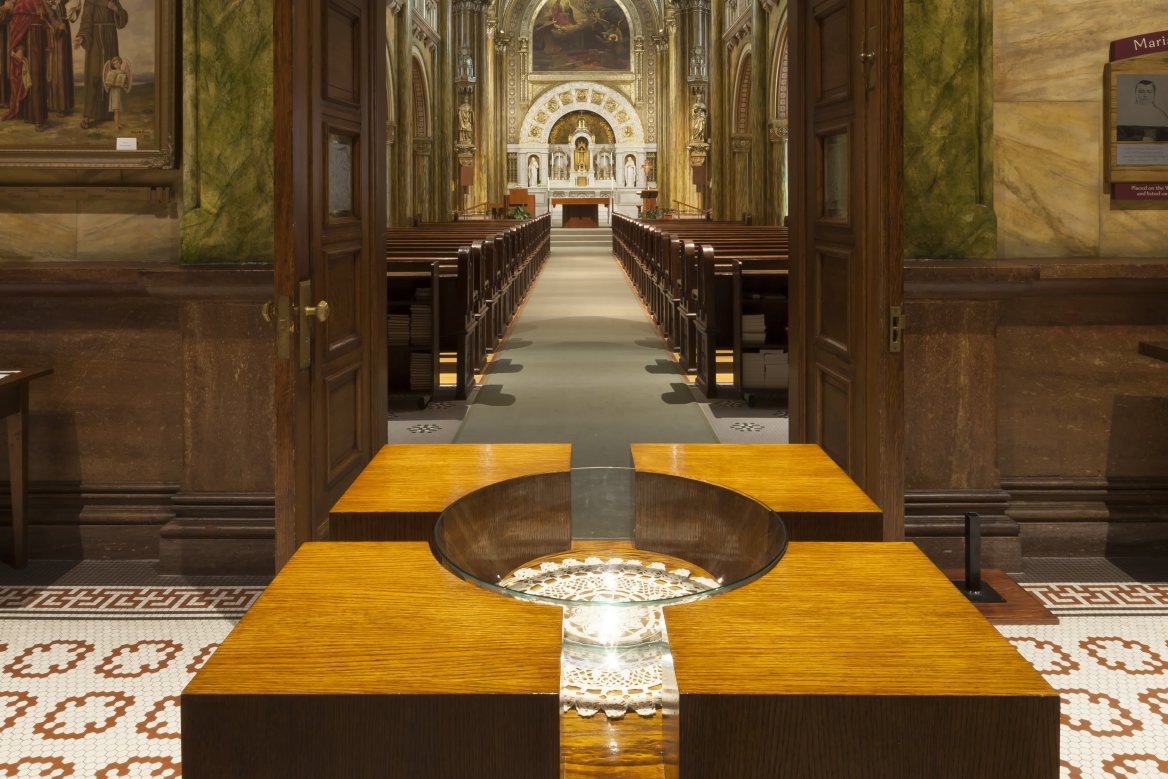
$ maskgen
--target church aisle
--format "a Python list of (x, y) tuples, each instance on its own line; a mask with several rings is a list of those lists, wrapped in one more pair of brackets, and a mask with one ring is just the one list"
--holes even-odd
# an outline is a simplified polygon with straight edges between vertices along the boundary
[(485, 378), (454, 440), (459, 443), (571, 442), (574, 466), (631, 466), (629, 444), (636, 442), (717, 442), (711, 428), (612, 255), (610, 229), (553, 229), (551, 255)]

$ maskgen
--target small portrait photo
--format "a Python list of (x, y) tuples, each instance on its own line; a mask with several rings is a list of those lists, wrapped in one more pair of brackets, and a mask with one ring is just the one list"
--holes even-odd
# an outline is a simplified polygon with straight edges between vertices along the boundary
[(1137, 141), (1168, 142), (1168, 74), (1123, 74), (1116, 77), (1116, 141)]

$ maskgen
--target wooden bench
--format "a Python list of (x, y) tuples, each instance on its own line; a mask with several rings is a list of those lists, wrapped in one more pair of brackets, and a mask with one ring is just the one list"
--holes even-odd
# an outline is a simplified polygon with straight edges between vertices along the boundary
[[(411, 388), (417, 391), (420, 377), (410, 382), (411, 369), (416, 375), (423, 348), (429, 346), (433, 363), (431, 392), (441, 387), (440, 355), (454, 355), (454, 395), (464, 399), (473, 383), (474, 372), (483, 369), (488, 353), (496, 349), (504, 331), (550, 250), (550, 216), (519, 222), (508, 220), (483, 220), (442, 223), (422, 223), (410, 228), (391, 228), (386, 231), (385, 246), (389, 292), (388, 306), (391, 330), (397, 328), (397, 343), (391, 345), (390, 370), (390, 392)], [(430, 322), (409, 322), (420, 330), (432, 329), (434, 337), (428, 345), (410, 343), (407, 351), (400, 342), (403, 311), (415, 310), (423, 316), (429, 303)], [(423, 264), (436, 266), (427, 279)]]
[[(746, 387), (743, 382), (744, 348), (755, 361), (763, 350), (777, 354), (786, 350), (788, 235), (786, 228), (731, 222), (694, 221), (645, 222), (618, 215), (614, 217), (614, 251), (670, 347), (676, 351), (682, 371), (695, 375), (698, 386), (709, 396), (741, 396), (744, 391), (766, 387)], [(742, 337), (742, 316), (762, 314), (768, 323), (761, 344), (744, 344)], [(718, 354), (728, 355), (730, 368), (719, 381)]]

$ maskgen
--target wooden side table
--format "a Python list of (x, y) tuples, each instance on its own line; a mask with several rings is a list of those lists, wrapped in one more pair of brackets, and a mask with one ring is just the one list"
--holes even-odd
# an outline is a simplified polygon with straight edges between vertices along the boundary
[(27, 483), (29, 383), (34, 379), (49, 375), (53, 372), (51, 368), (0, 371), (0, 415), (7, 419), (7, 431), (12, 513), (13, 567), (23, 568), (27, 560)]

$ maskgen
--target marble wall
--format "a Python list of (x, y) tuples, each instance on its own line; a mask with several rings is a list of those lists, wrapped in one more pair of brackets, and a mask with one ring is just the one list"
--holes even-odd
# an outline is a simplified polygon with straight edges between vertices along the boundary
[(1128, 4), (1113, 0), (993, 0), (993, 43), (994, 203), (998, 219), (998, 256), (1010, 258), (1047, 257), (1160, 257), (1168, 255), (1168, 211), (1112, 211), (1103, 181), (1102, 72), (1108, 58), (1108, 44), (1115, 39), (1162, 29), (1168, 16), (1168, 0), (1148, 0)]
[[(240, 3), (235, 0), (182, 0), (182, 168), (174, 171), (33, 169), (2, 169), (0, 178), (0, 262), (129, 262), (134, 263), (271, 262), (274, 241), (272, 103), (272, 0)], [(149, 188), (169, 190), (165, 204), (112, 191), (130, 186), (145, 194)]]
[(913, 258), (992, 258), (996, 250), (991, 156), (992, 138), (992, 108), (989, 98), (992, 81), (991, 0), (905, 0), (904, 82), (904, 208), (906, 257)]
[(271, 262), (274, 244), (272, 0), (256, 0), (244, 4), (234, 0), (183, 0), (184, 211), (181, 222), (181, 255), (183, 262)]

